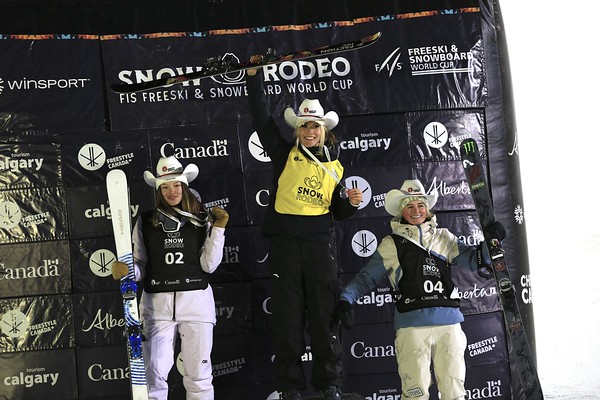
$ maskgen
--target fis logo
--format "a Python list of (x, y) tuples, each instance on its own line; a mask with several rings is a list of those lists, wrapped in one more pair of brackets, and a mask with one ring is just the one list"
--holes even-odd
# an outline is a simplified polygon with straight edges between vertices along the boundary
[(399, 47), (398, 47), (389, 54), (381, 64), (375, 64), (375, 72), (380, 73), (387, 71), (389, 77), (391, 77), (394, 72), (402, 70), (403, 67), (401, 62), (398, 61), (401, 55), (401, 51)]

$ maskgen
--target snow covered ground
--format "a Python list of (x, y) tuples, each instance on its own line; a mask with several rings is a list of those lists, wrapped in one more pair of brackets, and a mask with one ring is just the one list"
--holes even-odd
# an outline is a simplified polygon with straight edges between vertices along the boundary
[(600, 131), (597, 127), (597, 120), (600, 115), (600, 81), (597, 64), (591, 59), (597, 49), (600, 3), (575, 0), (571, 2), (545, 1), (499, 0), (507, 36), (517, 123), (531, 274), (538, 368), (546, 399), (600, 399), (600, 204), (599, 200), (600, 158)]

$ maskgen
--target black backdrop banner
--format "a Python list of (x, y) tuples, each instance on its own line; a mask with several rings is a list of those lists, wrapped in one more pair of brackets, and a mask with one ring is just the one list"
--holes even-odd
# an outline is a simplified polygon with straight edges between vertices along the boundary
[[(152, 207), (154, 190), (142, 180), (144, 170), (154, 171), (158, 158), (173, 150), (184, 163), (197, 163), (201, 174), (191, 183), (208, 207), (223, 206), (230, 214), (222, 266), (209, 278), (214, 289), (218, 316), (213, 354), (216, 400), (245, 397), (260, 400), (275, 397), (272, 369), (270, 284), (266, 259), (268, 245), (260, 230), (271, 187), (271, 163), (250, 124), (243, 72), (131, 95), (118, 95), (109, 89), (111, 83), (148, 79), (199, 66), (205, 58), (229, 53), (242, 60), (271, 46), (281, 53), (384, 32), (377, 44), (361, 50), (265, 68), (270, 105), (276, 122), (292, 136), (282, 117), (285, 107), (296, 107), (304, 97), (313, 97), (340, 114), (341, 121), (335, 132), (340, 144), (346, 185), (364, 190), (364, 200), (353, 219), (334, 223), (341, 284), (352, 278), (390, 229), (390, 217), (383, 208), (385, 194), (409, 178), (417, 178), (441, 195), (435, 209), (439, 222), (475, 246), (482, 238), (458, 154), (458, 143), (467, 136), (477, 139), (492, 177), (494, 204), (509, 232), (525, 232), (522, 213), (513, 215), (520, 192), (518, 177), (506, 168), (518, 158), (503, 128), (502, 81), (498, 63), (494, 21), (473, 2), (455, 4), (420, 2), (418, 10), (298, 25), (275, 25), (207, 31), (162, 31), (83, 37), (76, 35), (13, 38), (0, 34), (0, 60), (18, 53), (17, 64), (0, 63), (0, 167), (0, 255), (9, 275), (0, 281), (3, 326), (0, 335), (0, 360), (19, 358), (36, 365), (39, 350), (69, 358), (69, 367), (77, 360), (76, 385), (52, 387), (53, 398), (126, 398), (128, 391), (124, 351), (118, 285), (109, 274), (114, 250), (104, 179), (109, 169), (122, 168), (129, 178), (133, 217)], [(510, 360), (501, 309), (493, 282), (453, 265), (466, 319), (463, 326), (468, 338), (466, 390), (471, 398), (522, 399)], [(345, 390), (363, 393), (369, 400), (398, 397), (401, 383), (396, 370), (392, 316), (394, 296), (385, 280), (356, 306), (356, 328), (341, 333), (346, 372)], [(513, 270), (526, 317), (531, 317), (531, 290), (524, 242), (512, 234), (506, 241), (508, 265)], [(30, 92), (14, 89), (21, 76), (49, 79), (49, 75), (87, 75), (94, 75), (84, 87)], [(37, 388), (19, 388), (0, 378), (0, 393), (15, 399), (35, 398)], [(172, 369), (169, 379), (173, 400), (185, 398), (180, 367)], [(52, 269), (52, 277), (31, 276), (16, 279), (16, 263), (24, 263), (32, 271)], [(20, 365), (2, 361), (4, 377), (21, 377)], [(308, 341), (302, 362), (309, 375), (313, 355)], [(31, 62), (23, 68), (25, 43), (31, 46)], [(47, 70), (43, 61), (54, 51), (65, 60), (52, 59)], [(494, 5), (482, 3), (486, 11)]]
[(58, 130), (65, 132), (93, 127), (100, 129), (104, 128), (103, 104), (102, 97), (103, 82), (98, 37), (93, 35), (40, 35), (36, 36), (22, 35), (13, 35), (10, 39), (0, 40), (0, 112), (7, 118), (26, 121), (25, 128), (52, 132)]

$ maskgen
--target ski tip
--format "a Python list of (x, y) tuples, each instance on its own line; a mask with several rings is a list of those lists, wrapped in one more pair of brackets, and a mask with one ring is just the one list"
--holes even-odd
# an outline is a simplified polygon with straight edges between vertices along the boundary
[(126, 176), (124, 171), (120, 169), (112, 169), (107, 173), (106, 178), (107, 180), (111, 179), (120, 178), (125, 178)]

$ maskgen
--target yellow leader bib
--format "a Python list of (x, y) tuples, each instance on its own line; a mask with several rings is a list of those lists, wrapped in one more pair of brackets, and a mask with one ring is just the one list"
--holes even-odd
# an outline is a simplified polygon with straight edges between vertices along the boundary
[[(310, 216), (327, 214), (333, 193), (337, 184), (334, 178), (315, 162), (309, 160), (296, 146), (290, 152), (284, 169), (278, 180), (278, 189), (275, 204), (275, 210), (281, 214), (304, 215)], [(338, 160), (321, 163), (340, 179), (343, 174), (343, 168)]]

